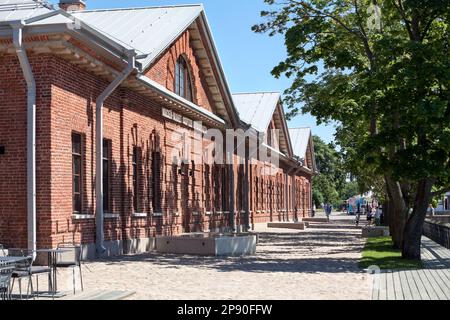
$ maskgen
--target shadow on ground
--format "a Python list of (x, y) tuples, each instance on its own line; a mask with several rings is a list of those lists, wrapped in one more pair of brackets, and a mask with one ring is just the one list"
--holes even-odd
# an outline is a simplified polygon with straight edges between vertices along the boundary
[(330, 273), (365, 272), (358, 267), (358, 258), (339, 257), (333, 256), (338, 254), (360, 252), (362, 248), (359, 230), (350, 229), (344, 225), (336, 225), (343, 228), (324, 230), (317, 229), (307, 232), (285, 232), (281, 233), (271, 232), (260, 232), (260, 240), (257, 250), (257, 254), (253, 256), (237, 257), (212, 257), (181, 255), (160, 254), (154, 252), (138, 255), (129, 255), (97, 261), (112, 265), (124, 265), (128, 263), (150, 263), (167, 268), (179, 268), (187, 266), (206, 269), (213, 269), (223, 272), (239, 271), (243, 272), (262, 273), (272, 272), (277, 273)]

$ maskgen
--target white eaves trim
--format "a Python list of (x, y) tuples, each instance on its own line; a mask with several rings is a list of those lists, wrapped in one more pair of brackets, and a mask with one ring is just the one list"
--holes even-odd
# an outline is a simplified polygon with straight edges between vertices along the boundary
[(180, 96), (169, 90), (165, 87), (147, 77), (143, 75), (137, 75), (137, 79), (144, 84), (152, 89), (157, 91), (166, 96), (167, 96), (181, 104), (197, 112), (222, 125), (226, 124), (225, 120), (224, 120), (213, 113), (185, 99)]

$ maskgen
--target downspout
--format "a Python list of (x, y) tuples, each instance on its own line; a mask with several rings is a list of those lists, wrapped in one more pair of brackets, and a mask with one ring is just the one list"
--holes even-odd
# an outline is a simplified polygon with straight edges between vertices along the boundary
[(127, 54), (128, 58), (128, 65), (124, 70), (99, 96), (96, 101), (96, 214), (95, 218), (96, 226), (96, 252), (99, 257), (106, 252), (106, 248), (104, 246), (104, 218), (103, 197), (104, 199), (103, 190), (103, 106), (105, 101), (126, 79), (136, 68), (136, 56), (134, 50), (130, 50)]
[[(11, 23), (10, 22), (13, 32), (13, 43), (27, 86), (27, 235), (28, 249), (32, 250), (36, 250), (36, 84), (32, 69), (27, 56), (25, 48), (23, 46), (23, 27), (26, 25), (21, 21), (16, 21)], [(35, 258), (35, 253), (32, 254)]]
[(284, 197), (284, 210), (285, 210), (283, 214), (285, 220), (283, 221), (288, 221), (289, 223), (289, 196), (290, 198), (289, 191), (289, 178), (288, 174), (285, 174), (285, 178)]
[(249, 162), (249, 156), (246, 151), (245, 158), (245, 168), (244, 187), (243, 185), (244, 190), (243, 195), (244, 193), (244, 200), (245, 220), (245, 232), (249, 232), (250, 230), (250, 215), (249, 194), (249, 167), (250, 169)]
[[(292, 168), (294, 169), (293, 174), (294, 174), (293, 179), (293, 195), (292, 193), (293, 201), (293, 210), (295, 211), (294, 216), (294, 222), (298, 222), (299, 221), (298, 214), (298, 202), (297, 200), (298, 196), (297, 192), (298, 193), (296, 181), (295, 177), (296, 177), (301, 168), (302, 167), (297, 167), (299, 168)], [(302, 163), (301, 165), (303, 165)]]
[(236, 226), (235, 203), (235, 187), (233, 160), (233, 155), (231, 152), (227, 151), (227, 156), (229, 172), (229, 212), (230, 216), (229, 217), (229, 221), (232, 234), (237, 232)]

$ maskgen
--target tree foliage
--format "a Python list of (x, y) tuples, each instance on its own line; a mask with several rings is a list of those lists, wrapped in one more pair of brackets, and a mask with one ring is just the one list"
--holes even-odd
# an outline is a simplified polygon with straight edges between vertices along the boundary
[(333, 143), (327, 144), (318, 136), (313, 136), (316, 165), (319, 172), (319, 175), (313, 178), (313, 198), (314, 202), (317, 207), (324, 203), (328, 203), (332, 204), (336, 207), (340, 206), (343, 202), (345, 200), (360, 193), (358, 186), (355, 182), (347, 182), (348, 172), (344, 163), (342, 154), (336, 150), (336, 146)]
[(450, 114), (449, 91), (450, 74), (449, 43), (449, 0), (329, 0), (287, 1), (279, 4), (272, 0), (265, 0), (274, 10), (261, 13), (266, 21), (252, 28), (257, 32), (266, 32), (272, 35), (279, 33), (284, 34), (288, 57), (271, 71), (276, 78), (285, 75), (292, 79), (292, 86), (286, 90), (285, 103), (289, 109), (290, 118), (302, 112), (308, 112), (317, 117), (319, 123), (333, 120), (339, 122), (337, 140), (356, 175), (374, 177), (384, 182), (384, 188), (394, 206), (395, 218), (393, 223), (395, 228), (394, 243), (403, 249), (404, 257), (420, 259), (420, 239), (426, 210), (434, 194), (450, 188)]

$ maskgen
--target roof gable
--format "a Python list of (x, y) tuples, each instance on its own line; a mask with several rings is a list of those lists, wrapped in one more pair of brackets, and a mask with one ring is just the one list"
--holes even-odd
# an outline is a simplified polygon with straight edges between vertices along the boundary
[(184, 33), (189, 29), (191, 35), (196, 34), (196, 41), (198, 54), (203, 62), (203, 67), (205, 71), (207, 84), (211, 90), (213, 103), (218, 113), (234, 126), (239, 125), (238, 117), (232, 99), (231, 95), (206, 17), (203, 5), (188, 5), (119, 9), (71, 12), (72, 15), (115, 40), (125, 46), (130, 46), (142, 54), (147, 55), (146, 59), (140, 60), (144, 72)]
[(73, 16), (121, 43), (136, 49), (139, 53), (148, 55), (145, 59), (141, 61), (144, 69), (149, 65), (198, 18), (203, 9), (203, 5), (184, 5), (182, 6), (154, 7), (119, 9), (90, 10), (70, 12)]
[(293, 151), (294, 155), (298, 157), (304, 161), (306, 165), (310, 165), (312, 170), (316, 171), (315, 161), (314, 156), (314, 147), (312, 137), (312, 132), (311, 128), (290, 128), (289, 132), (292, 143)]
[(98, 36), (113, 41), (115, 45), (130, 51), (135, 51), (139, 57), (138, 67), (144, 72), (184, 33), (189, 29), (191, 34), (197, 33), (196, 43), (202, 42), (199, 52), (201, 59), (204, 63), (207, 76), (206, 81), (212, 92), (212, 99), (219, 114), (229, 121), (231, 126), (239, 126), (239, 119), (233, 103), (230, 90), (214, 43), (206, 16), (203, 10), (203, 5), (181, 5), (177, 6), (150, 7), (140, 8), (92, 10), (66, 12), (59, 9), (46, 14), (42, 14), (27, 21), (29, 26), (62, 25), (77, 19), (87, 29)]
[(241, 120), (250, 125), (259, 132), (265, 133), (266, 132), (273, 117), (275, 110), (280, 99), (280, 94), (275, 92), (265, 92), (261, 93), (243, 93), (233, 94), (233, 99)]
[(292, 155), (292, 149), (286, 121), (284, 112), (281, 103), (281, 95), (277, 92), (262, 92), (260, 93), (242, 93), (234, 94), (233, 97), (234, 102), (239, 114), (240, 119), (256, 130), (261, 133), (266, 133), (272, 127), (279, 130), (279, 150), (288, 156)]
[(291, 138), (293, 149), (294, 155), (302, 159), (305, 159), (307, 150), (311, 137), (311, 129), (309, 128), (290, 128), (289, 131)]

